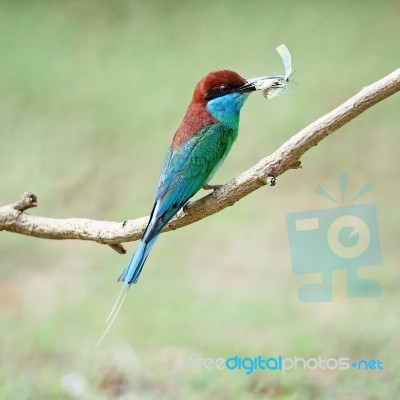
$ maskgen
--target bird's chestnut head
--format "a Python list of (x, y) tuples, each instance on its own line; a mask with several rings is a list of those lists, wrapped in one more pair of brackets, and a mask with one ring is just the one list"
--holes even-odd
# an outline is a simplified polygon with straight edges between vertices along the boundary
[(245, 79), (235, 72), (228, 70), (219, 70), (221, 71), (212, 72), (206, 75), (197, 85), (194, 92), (193, 99), (194, 101), (204, 103), (210, 100), (233, 93), (242, 93), (244, 94), (256, 90), (254, 85), (248, 84)]

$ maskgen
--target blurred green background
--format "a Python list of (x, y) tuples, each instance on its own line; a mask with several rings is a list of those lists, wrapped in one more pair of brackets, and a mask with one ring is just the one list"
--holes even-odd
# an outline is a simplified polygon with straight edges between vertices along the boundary
[[(399, 122), (400, 96), (396, 95), (373, 108), (308, 152), (302, 159), (303, 168), (280, 176), (275, 187), (262, 189), (215, 216), (175, 232), (162, 235), (146, 265), (139, 284), (132, 289), (110, 333), (98, 349), (92, 348), (104, 329), (104, 320), (120, 289), (115, 282), (136, 244), (128, 243), (129, 253), (122, 257), (105, 246), (87, 242), (38, 240), (4, 232), (0, 233), (0, 398), (5, 399), (379, 399), (395, 399), (400, 389), (399, 256)], [(399, 67), (400, 2), (396, 1), (226, 1), (2, 1), (0, 8), (0, 205), (13, 202), (27, 189), (38, 195), (40, 206), (31, 213), (52, 217), (84, 217), (121, 221), (149, 214), (163, 156), (190, 100), (195, 83), (209, 71), (229, 67), (245, 77), (284, 72), (275, 47), (284, 42), (291, 51), (298, 86), (291, 84), (292, 94), (268, 102), (259, 94), (252, 95), (243, 110), (238, 141), (214, 181), (224, 183), (273, 151), (297, 131), (376, 80)], [(301, 303), (296, 296), (301, 285), (319, 281), (320, 275), (297, 276), (292, 273), (286, 225), (286, 213), (333, 206), (313, 191), (319, 183), (334, 195), (339, 193), (338, 172), (349, 172), (349, 193), (354, 193), (369, 181), (375, 189), (359, 201), (377, 205), (383, 260), (382, 266), (362, 269), (359, 275), (377, 280), (383, 288), (380, 298), (347, 298), (345, 272), (335, 273), (333, 303)], [(188, 369), (188, 356), (194, 352), (200, 357), (266, 356), (382, 359), (384, 371), (299, 370), (286, 372), (261, 371), (247, 375), (242, 371)]]

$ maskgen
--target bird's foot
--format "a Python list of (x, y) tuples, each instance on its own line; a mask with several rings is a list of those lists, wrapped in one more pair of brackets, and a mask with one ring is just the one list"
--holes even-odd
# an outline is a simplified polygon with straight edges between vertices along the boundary
[(189, 201), (183, 205), (182, 209), (185, 214), (189, 213), (188, 212), (187, 207), (188, 209), (188, 206), (193, 202)]
[(201, 187), (205, 190), (212, 190), (214, 191), (220, 188), (223, 185), (213, 185), (205, 184)]

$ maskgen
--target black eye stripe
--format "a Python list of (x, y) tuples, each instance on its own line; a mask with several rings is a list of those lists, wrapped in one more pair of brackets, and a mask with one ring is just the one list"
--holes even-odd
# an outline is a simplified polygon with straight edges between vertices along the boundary
[(207, 100), (215, 98), (229, 93), (235, 89), (230, 86), (231, 85), (225, 84), (220, 84), (220, 85), (213, 88), (209, 90), (205, 96), (206, 101)]

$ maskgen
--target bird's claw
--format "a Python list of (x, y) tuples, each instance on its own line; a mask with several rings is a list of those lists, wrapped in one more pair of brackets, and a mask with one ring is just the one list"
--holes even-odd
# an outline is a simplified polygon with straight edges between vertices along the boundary
[(187, 210), (188, 207), (192, 202), (189, 201), (183, 205), (182, 209), (185, 214), (189, 213), (188, 212), (188, 208)]

